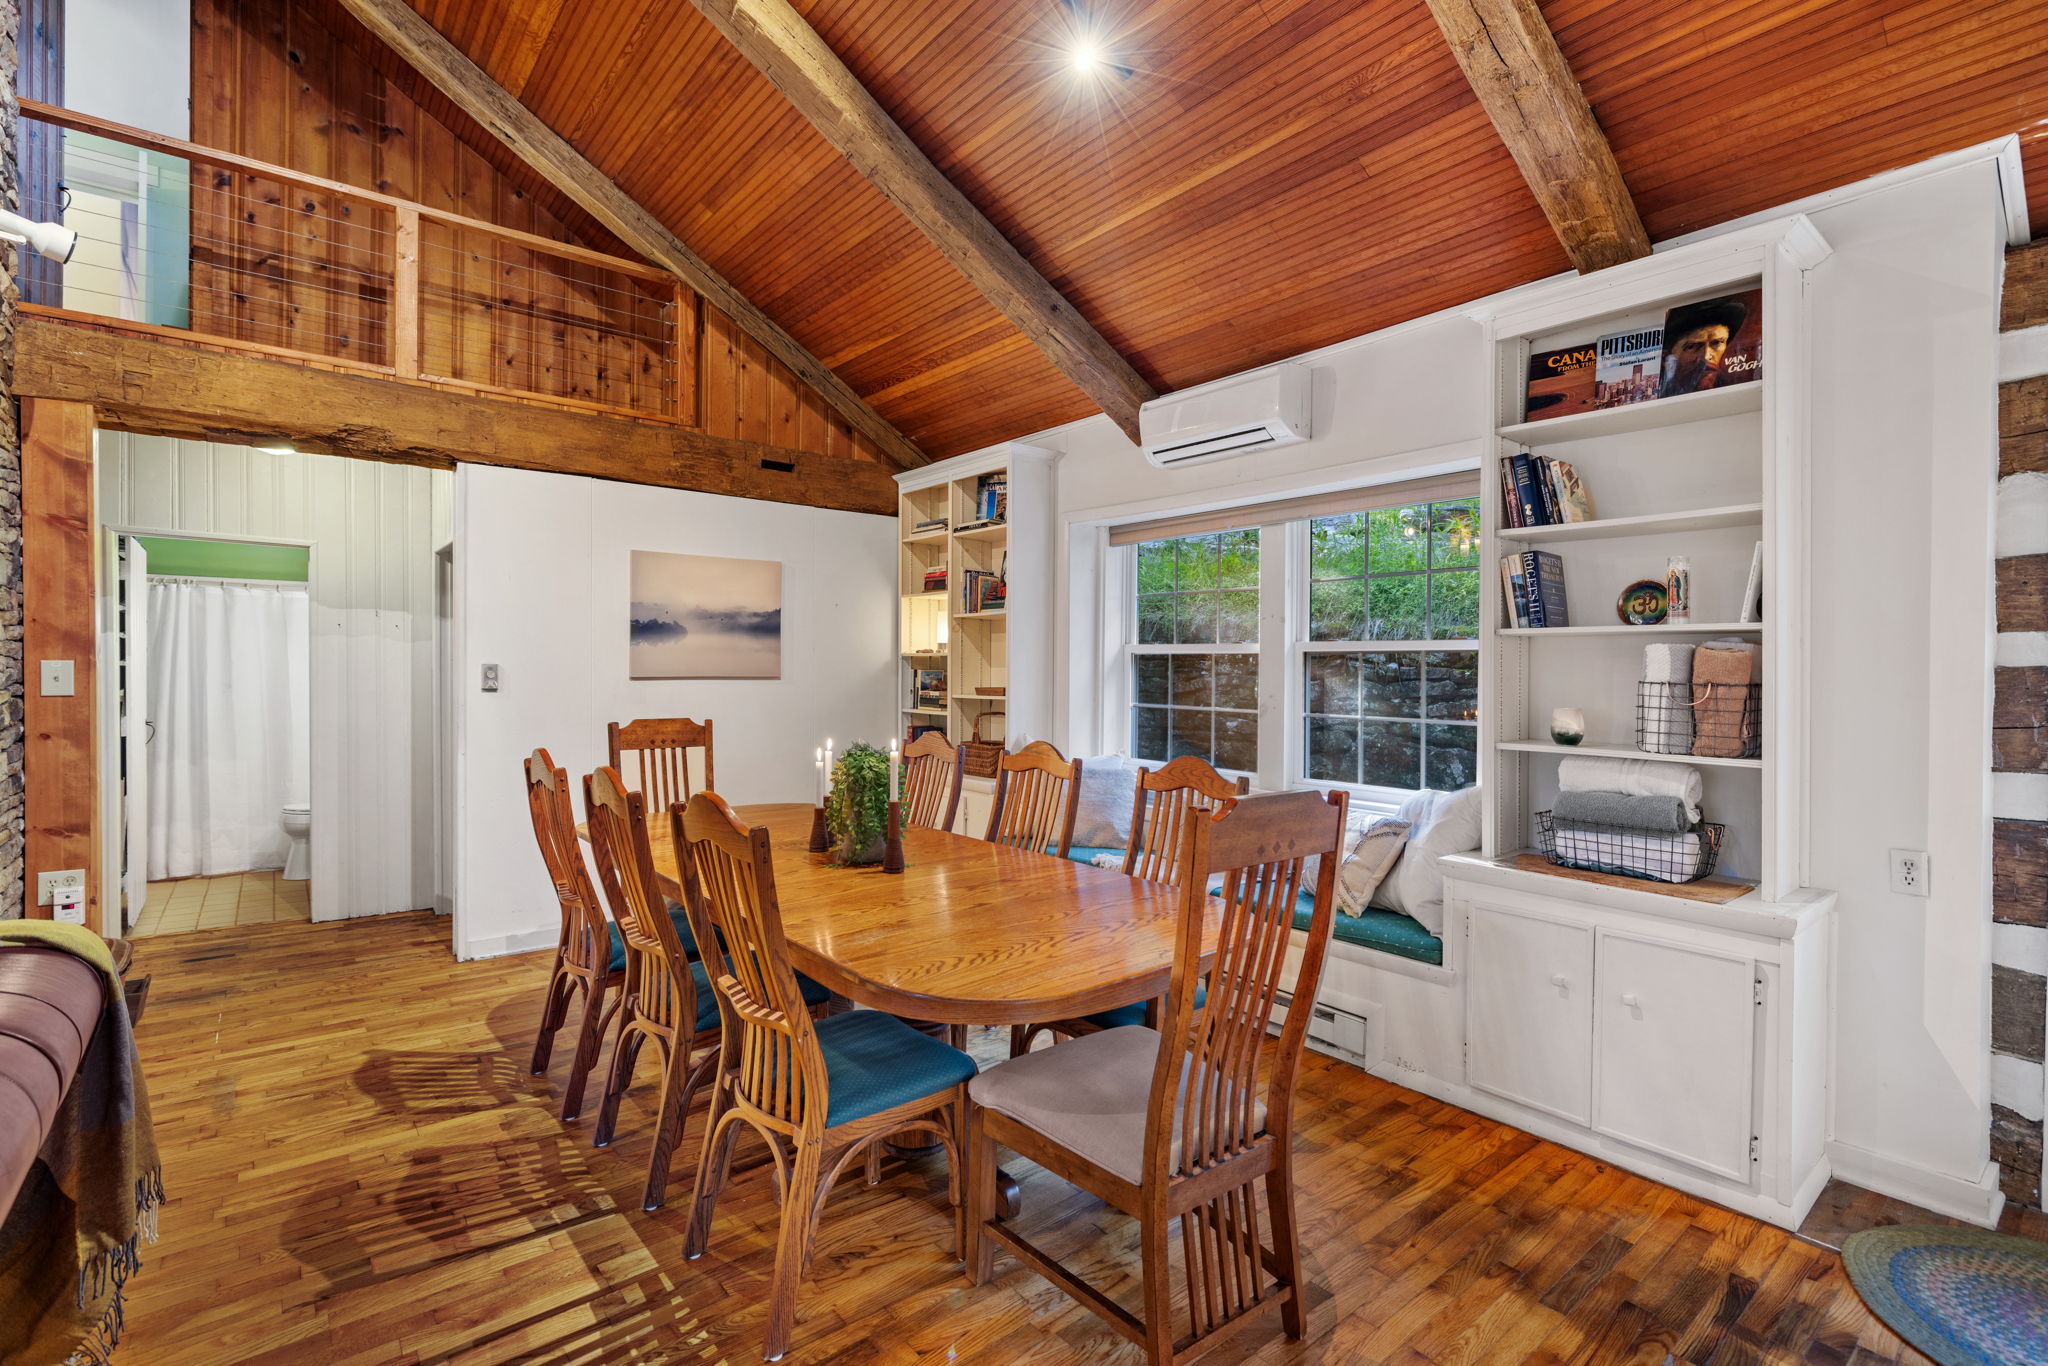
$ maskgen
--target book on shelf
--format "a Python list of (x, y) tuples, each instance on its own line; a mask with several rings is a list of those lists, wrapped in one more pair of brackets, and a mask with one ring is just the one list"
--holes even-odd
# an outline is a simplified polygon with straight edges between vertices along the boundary
[(1594, 408), (1604, 409), (1627, 405), (1656, 397), (1659, 390), (1662, 328), (1653, 327), (1602, 336), (1597, 340), (1594, 392)]
[(944, 569), (925, 570), (923, 577), (923, 584), (925, 592), (943, 591), (948, 585), (948, 572)]
[(1521, 451), (1504, 462), (1503, 503), (1504, 519), (1510, 527), (1539, 526), (1595, 520), (1593, 498), (1575, 469), (1568, 461)]
[(1754, 289), (1680, 305), (1668, 310), (1661, 332), (1658, 397), (1668, 397), (1757, 381), (1762, 373), (1762, 290)]
[(912, 528), (913, 534), (922, 534), (945, 529), (950, 525), (947, 518), (936, 518), (914, 523)]
[(1595, 392), (1596, 344), (1590, 341), (1542, 349), (1531, 349), (1525, 391), (1524, 421), (1536, 421), (1594, 409)]
[(1525, 551), (1504, 556), (1501, 566), (1507, 618), (1517, 628), (1551, 628), (1569, 626), (1569, 617), (1561, 557), (1552, 552)]
[(907, 727), (906, 746), (914, 743), (925, 734), (936, 733), (943, 738), (945, 734), (945, 729), (943, 725), (923, 724), (912, 724)]
[(1007, 520), (1007, 473), (997, 472), (979, 476), (976, 483), (975, 506), (976, 525), (998, 524)]
[(1743, 603), (1738, 619), (1739, 623), (1759, 623), (1763, 621), (1763, 543), (1759, 540), (1755, 546), (1745, 589)]
[(1001, 575), (988, 571), (966, 570), (963, 575), (961, 609), (965, 614), (999, 610), (1006, 606), (1006, 584)]

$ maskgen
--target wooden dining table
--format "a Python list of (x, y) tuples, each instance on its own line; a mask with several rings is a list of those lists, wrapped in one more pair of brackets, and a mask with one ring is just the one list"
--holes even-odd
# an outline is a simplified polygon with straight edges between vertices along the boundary
[[(770, 831), (778, 903), (793, 967), (860, 1005), (911, 1018), (954, 1024), (1012, 1025), (1071, 1018), (1166, 994), (1178, 937), (1178, 895), (1171, 887), (1050, 855), (1005, 847), (954, 833), (913, 827), (903, 832), (904, 872), (888, 874), (879, 865), (842, 867), (808, 848), (813, 808), (799, 803), (736, 807), (740, 821)], [(671, 898), (682, 896), (668, 819), (648, 820), (655, 872)], [(1213, 953), (1221, 916), (1213, 901), (1204, 933), (1204, 964)]]

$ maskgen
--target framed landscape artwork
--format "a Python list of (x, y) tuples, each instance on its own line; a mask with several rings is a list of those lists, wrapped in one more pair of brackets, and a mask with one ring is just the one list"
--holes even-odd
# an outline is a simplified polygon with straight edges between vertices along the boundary
[(638, 679), (780, 678), (781, 562), (635, 550), (631, 552), (629, 677)]

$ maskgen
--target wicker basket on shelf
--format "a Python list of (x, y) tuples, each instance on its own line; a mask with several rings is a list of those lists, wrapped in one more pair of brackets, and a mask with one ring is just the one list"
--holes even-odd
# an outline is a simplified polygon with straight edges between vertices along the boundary
[(1558, 824), (1550, 810), (1536, 811), (1537, 849), (1555, 865), (1634, 878), (1650, 882), (1685, 883), (1708, 877), (1715, 869), (1725, 835), (1725, 825), (1705, 822), (1678, 836), (1651, 835), (1639, 830), (1581, 822), (1566, 826)]
[(992, 711), (976, 715), (969, 740), (962, 744), (962, 771), (966, 777), (992, 778), (997, 775), (999, 762), (1006, 749), (1004, 741), (991, 741), (982, 739), (982, 723), (992, 718), (1003, 719), (1004, 712)]

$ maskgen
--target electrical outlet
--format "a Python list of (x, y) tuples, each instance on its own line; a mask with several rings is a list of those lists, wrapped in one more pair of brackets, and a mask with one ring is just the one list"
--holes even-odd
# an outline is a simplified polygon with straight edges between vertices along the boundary
[(63, 892), (70, 891), (76, 899), (82, 900), (85, 872), (81, 869), (39, 873), (37, 880), (37, 905), (47, 906), (55, 904)]
[(1890, 851), (1891, 890), (1896, 893), (1925, 897), (1929, 895), (1929, 860), (1926, 852), (1894, 849)]

